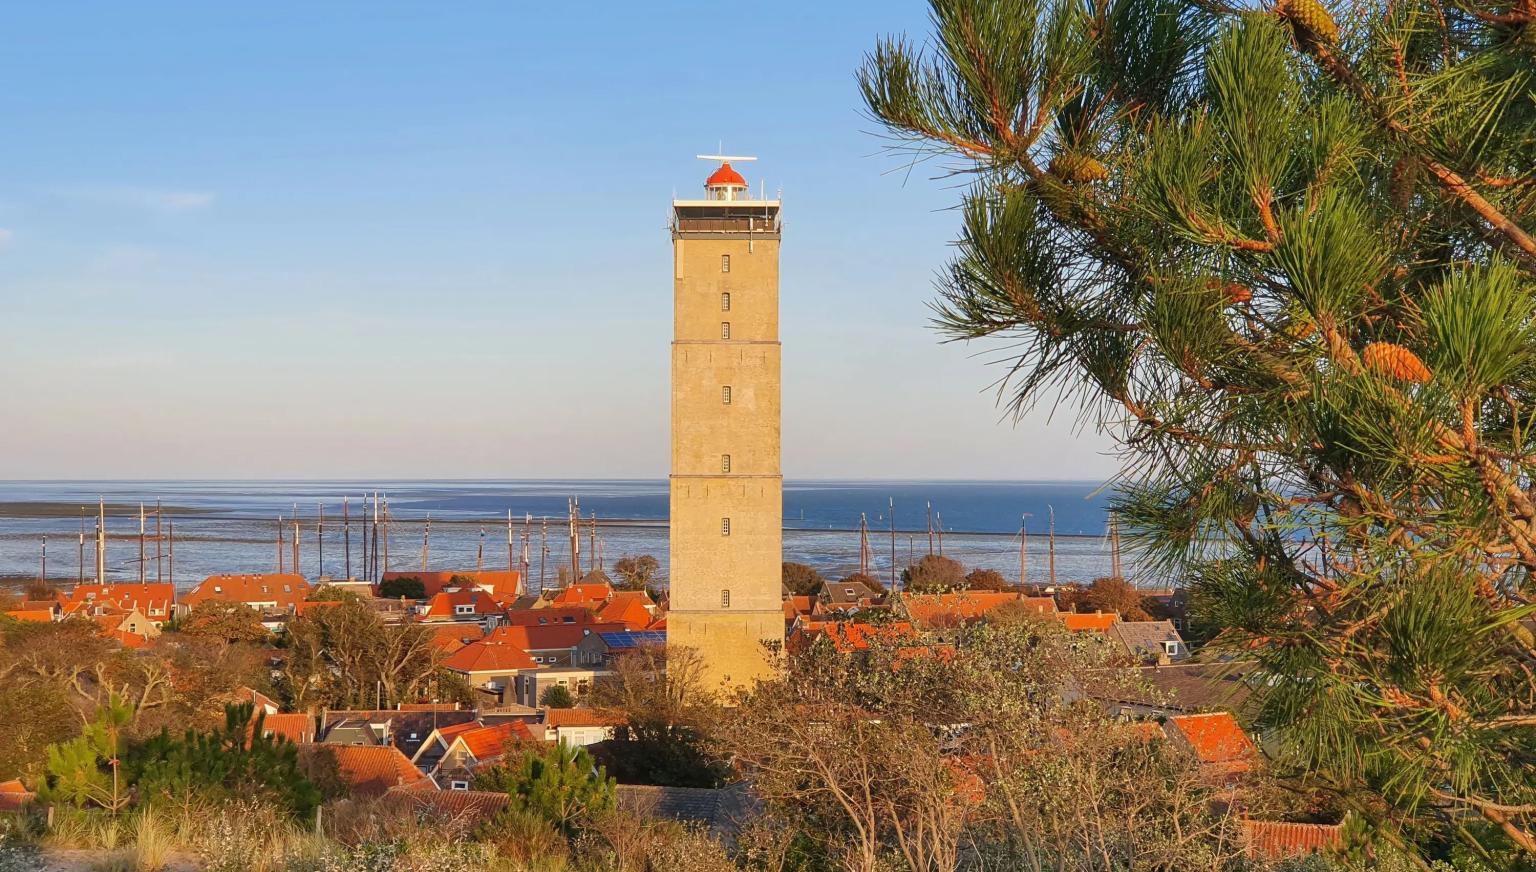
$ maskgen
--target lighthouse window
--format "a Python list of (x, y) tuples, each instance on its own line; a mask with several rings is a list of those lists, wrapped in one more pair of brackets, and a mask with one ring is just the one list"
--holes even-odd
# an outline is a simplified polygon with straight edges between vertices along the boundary
[(724, 341), (730, 339), (730, 322), (721, 322), (721, 337)]
[(721, 608), (730, 608), (730, 592), (727, 588), (721, 591)]
[(731, 469), (731, 456), (728, 454), (722, 454), (722, 473), (730, 473)]
[(729, 406), (732, 402), (732, 393), (731, 386), (727, 385), (722, 387), (722, 403)]
[(721, 295), (721, 311), (726, 312), (731, 311), (731, 296), (729, 292), (723, 292)]
[(724, 517), (721, 522), (722, 536), (729, 536), (730, 534), (731, 523), (729, 517)]
[(730, 273), (730, 255), (725, 254), (721, 256), (721, 271), (724, 273)]

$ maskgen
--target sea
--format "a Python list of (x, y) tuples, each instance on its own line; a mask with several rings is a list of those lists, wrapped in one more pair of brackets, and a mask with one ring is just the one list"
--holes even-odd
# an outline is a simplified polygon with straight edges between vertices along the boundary
[[(291, 562), (292, 519), (300, 526), (300, 569), (308, 578), (362, 575), (363, 526), (376, 494), (389, 501), (389, 570), (421, 569), (444, 570), (508, 567), (508, 516), (514, 563), (520, 561), (524, 531), (528, 531), (530, 582), (554, 585), (559, 566), (569, 564), (568, 504), (577, 499), (584, 521), (597, 515), (597, 550), (606, 568), (623, 555), (653, 554), (666, 572), (668, 495), (666, 480), (566, 480), (0, 481), (0, 577), (29, 578), (42, 573), (45, 541), (48, 576), (60, 582), (95, 574), (93, 521), (99, 500), (108, 504), (107, 576), (117, 581), (162, 580), (188, 588), (210, 574), (270, 572), (277, 568), (278, 519), (283, 518), (285, 562)], [(883, 579), (933, 549), (972, 567), (994, 568), (1016, 581), (1024, 553), (1024, 580), (1034, 583), (1049, 579), (1051, 560), (1047, 534), (1054, 514), (1056, 579), (1082, 582), (1111, 573), (1106, 489), (1102, 483), (1081, 481), (817, 481), (784, 482), (784, 560), (810, 564), (832, 578), (859, 570), (862, 517), (870, 572)], [(144, 562), (140, 564), (140, 503), (147, 511)], [(583, 525), (583, 570), (592, 556), (591, 530)], [(1144, 585), (1159, 586), (1164, 580), (1140, 578), (1127, 558), (1124, 571)], [(157, 541), (155, 506), (160, 505), (161, 536)], [(930, 545), (930, 508), (935, 532)]]

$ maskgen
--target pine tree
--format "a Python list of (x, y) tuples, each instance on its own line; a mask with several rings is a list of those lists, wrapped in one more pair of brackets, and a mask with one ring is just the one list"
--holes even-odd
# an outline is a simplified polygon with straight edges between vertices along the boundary
[(900, 38), (879, 42), (859, 73), (865, 104), (902, 148), (970, 174), (957, 255), (939, 279), (938, 326), (954, 339), (999, 338), (1010, 350), (1009, 399), (1018, 412), (1041, 398), (1075, 400), (1121, 441), (1127, 458), (1116, 506), (1148, 571), (1190, 582), (1203, 618), (1224, 629), (1216, 643), (1262, 663), (1260, 728), (1278, 740), (1280, 763), (1336, 792), (1381, 839), (1435, 854), (1455, 841), (1479, 856), (1508, 847), (1536, 856), (1536, 604), (1536, 490), (1532, 430), (1536, 396), (1536, 6), (1529, 0), (1374, 0), (1332, 8), (1316, 0), (1281, 0), (1267, 9), (1212, 0), (932, 0), (933, 40), (922, 47)]

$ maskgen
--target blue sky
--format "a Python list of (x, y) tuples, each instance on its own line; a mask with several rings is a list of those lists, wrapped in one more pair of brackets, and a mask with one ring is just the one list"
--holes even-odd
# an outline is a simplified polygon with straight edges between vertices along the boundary
[(1114, 469), (1106, 438), (1077, 429), (1073, 412), (1042, 410), (1016, 425), (996, 405), (986, 346), (940, 345), (925, 305), (956, 228), (954, 184), (921, 167), (908, 176), (861, 113), (853, 70), (881, 33), (926, 33), (925, 8), (916, 2), (734, 4), (310, 3), (9, 3), (0, 9), (0, 120), (0, 356), (7, 402), (0, 434), (0, 478), (372, 476), (477, 477), (663, 477), (667, 471), (670, 251), (665, 226), (668, 199), (695, 191), (710, 168), (692, 156), (718, 147), (762, 156), (746, 173), (783, 192), (784, 473), (792, 477), (1096, 478)]

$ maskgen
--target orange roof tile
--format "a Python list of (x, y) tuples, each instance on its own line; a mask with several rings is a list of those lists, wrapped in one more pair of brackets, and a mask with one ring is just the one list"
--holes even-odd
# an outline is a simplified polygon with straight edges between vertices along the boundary
[(303, 713), (279, 713), (265, 715), (263, 719), (263, 729), (266, 734), (279, 736), (297, 744), (307, 743), (315, 741), (315, 722), (311, 716)]
[(126, 648), (133, 650), (147, 648), (151, 643), (150, 639), (142, 635), (121, 630), (113, 630), (106, 634)]
[(1201, 763), (1230, 763), (1248, 760), (1256, 751), (1254, 744), (1242, 729), (1232, 714), (1226, 711), (1202, 714), (1175, 715), (1166, 720), (1164, 730), (1172, 737), (1181, 737), (1195, 753)]
[(825, 637), (830, 639), (839, 651), (867, 650), (876, 639), (896, 640), (913, 635), (913, 624), (906, 622), (895, 622), (888, 624), (875, 625), (859, 622), (802, 620), (796, 627), (786, 644), (792, 651), (799, 652), (807, 650), (820, 638)]
[(1056, 615), (1063, 623), (1069, 631), (1077, 632), (1082, 631), (1106, 631), (1119, 620), (1118, 615), (1113, 612), (1089, 613), (1077, 613), (1063, 612)]
[(607, 583), (575, 583), (559, 590), (551, 601), (553, 606), (571, 606), (588, 605), (595, 607), (605, 603), (613, 594), (612, 588)]
[(383, 581), (406, 578), (413, 578), (422, 582), (426, 595), (431, 597), (454, 585), (453, 578), (458, 577), (471, 579), (474, 585), (494, 594), (516, 594), (522, 587), (522, 573), (516, 570), (446, 570), (442, 571), (392, 571), (383, 574)]
[(419, 770), (394, 746), (310, 745), (304, 746), (312, 753), (321, 753), (321, 749), (334, 754), (339, 777), (351, 790), (354, 795), (373, 797), (381, 796), (392, 788), (427, 780), (427, 776)]
[(569, 606), (526, 609), (510, 609), (505, 613), (506, 624), (518, 626), (575, 625), (590, 624), (596, 621), (592, 610), (583, 606)]
[[(476, 590), (444, 591), (436, 594), (429, 599), (427, 607), (420, 617), (424, 620), (439, 619), (447, 620), (461, 617), (500, 614), (501, 608), (491, 596), (482, 590)], [(473, 608), (473, 612), (459, 613), (459, 606), (469, 606)]]
[(602, 624), (533, 626), (523, 625), (499, 627), (492, 631), (486, 640), (514, 645), (528, 652), (568, 649), (573, 647), (589, 635), (601, 632), (621, 632), (627, 629), (623, 624), (613, 623)]
[(428, 629), (432, 636), (431, 644), (446, 654), (450, 654), (461, 649), (466, 645), (485, 637), (485, 632), (481, 623), (455, 622), (428, 624)]
[(311, 590), (309, 583), (298, 574), (258, 574), (254, 575), (212, 575), (183, 597), (183, 602), (192, 607), (204, 601), (234, 602), (248, 604), (275, 603), (277, 609), (292, 610), (306, 600)]
[(144, 583), (100, 584), (88, 583), (75, 586), (65, 601), (67, 609), (72, 611), (88, 603), (108, 604), (120, 608), (130, 610), (136, 608), (152, 620), (161, 621), (168, 619), (172, 613), (176, 597), (174, 585), (170, 583)]
[(476, 761), (481, 762), (499, 757), (506, 749), (508, 745), (520, 741), (531, 741), (533, 736), (528, 726), (521, 721), (510, 721), (492, 726), (483, 726), (460, 734), (455, 740), (456, 745), (461, 744)]
[(543, 725), (554, 727), (614, 726), (625, 723), (626, 719), (621, 713), (600, 709), (568, 708), (545, 708)]
[(19, 779), (0, 782), (0, 812), (11, 812), (18, 811), (24, 806), (36, 798), (36, 793), (27, 789)]
[(1333, 850), (1343, 847), (1342, 825), (1334, 824), (1296, 823), (1244, 820), (1242, 824), (1244, 847), (1249, 856), (1267, 859), (1278, 859)]
[(497, 671), (511, 671), (534, 668), (538, 666), (524, 649), (506, 642), (482, 640), (467, 645), (445, 658), (442, 665), (454, 671), (467, 673)]
[(6, 612), (7, 616), (17, 620), (34, 622), (51, 623), (54, 619), (54, 613), (50, 610), (19, 609)]
[(1017, 592), (991, 591), (958, 591), (949, 593), (908, 595), (903, 599), (909, 616), (922, 623), (967, 622), (979, 620), (992, 610), (1001, 606), (1022, 601), (1045, 613), (1043, 602), (1050, 598), (1025, 598)]
[(598, 622), (619, 624), (627, 629), (636, 630), (643, 629), (651, 623), (654, 618), (652, 612), (653, 605), (647, 595), (642, 591), (622, 591), (614, 593), (613, 598), (597, 610), (597, 618)]

